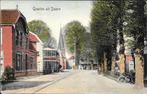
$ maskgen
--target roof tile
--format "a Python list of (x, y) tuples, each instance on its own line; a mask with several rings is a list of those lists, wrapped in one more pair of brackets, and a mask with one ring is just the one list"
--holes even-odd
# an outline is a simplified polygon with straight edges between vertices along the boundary
[(18, 20), (21, 15), (22, 15), (19, 11), (15, 9), (16, 10), (0, 10), (0, 24), (15, 24)]

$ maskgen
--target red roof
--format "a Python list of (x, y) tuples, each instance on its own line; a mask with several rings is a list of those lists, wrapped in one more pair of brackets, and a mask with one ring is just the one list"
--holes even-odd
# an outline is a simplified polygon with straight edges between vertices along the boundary
[(0, 17), (1, 21), (0, 19), (0, 24), (15, 24), (18, 20), (20, 16), (23, 16), (20, 11), (19, 11), (15, 9), (16, 10), (0, 10)]
[(35, 42), (39, 42), (39, 41), (35, 35), (34, 33), (30, 32), (29, 33), (29, 41)]
[(35, 34), (31, 32), (29, 32), (29, 35), (28, 33), (30, 43), (29, 44), (29, 49), (35, 51), (36, 51), (36, 47), (34, 46), (37, 45), (32, 43), (37, 42), (38, 42), (38, 40)]

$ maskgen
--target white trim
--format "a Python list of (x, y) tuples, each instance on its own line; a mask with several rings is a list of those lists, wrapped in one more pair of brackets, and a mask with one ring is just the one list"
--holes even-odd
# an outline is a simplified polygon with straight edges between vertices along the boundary
[(59, 60), (42, 60), (45, 61), (53, 61), (57, 62)]

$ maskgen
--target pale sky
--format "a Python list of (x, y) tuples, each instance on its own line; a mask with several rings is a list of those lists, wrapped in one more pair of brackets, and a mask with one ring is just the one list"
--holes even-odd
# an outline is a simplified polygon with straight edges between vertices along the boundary
[[(90, 18), (90, 13), (92, 6), (92, 1), (50, 1), (44, 0), (46, 1), (40, 0), (41, 1), (37, 0), (38, 1), (33, 0), (29, 1), (30, 0), (2, 0), (1, 3), (1, 9), (16, 9), (16, 5), (18, 5), (18, 8), (26, 18), (28, 22), (32, 20), (41, 20), (47, 23), (48, 27), (51, 29), (52, 33), (51, 33), (54, 38), (58, 41), (59, 36), (60, 28), (61, 27), (65, 26), (68, 22), (75, 20), (77, 20), (83, 24), (85, 26), (89, 26)], [(58, 8), (58, 10), (54, 11), (52, 11), (53, 7), (56, 8)], [(36, 10), (34, 9), (38, 8), (41, 10)], [(46, 10), (47, 9), (49, 10)]]

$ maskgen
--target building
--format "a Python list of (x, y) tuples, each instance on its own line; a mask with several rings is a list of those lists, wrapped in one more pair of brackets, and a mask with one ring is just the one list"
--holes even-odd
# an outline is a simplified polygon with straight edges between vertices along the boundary
[(60, 30), (59, 41), (58, 45), (58, 49), (60, 57), (60, 64), (62, 67), (62, 69), (66, 69), (67, 67), (67, 63), (65, 53), (66, 48), (65, 47), (65, 42), (64, 35), (62, 31), (63, 30)]
[(37, 72), (42, 73), (43, 71), (43, 43), (37, 35), (32, 32), (29, 33), (31, 34), (34, 41), (36, 41), (36, 45), (37, 57)]
[(59, 54), (57, 50), (56, 49), (48, 48), (44, 48), (43, 51), (43, 73), (46, 74), (52, 73), (55, 72), (59, 72), (59, 68), (60, 64)]
[(27, 61), (28, 60), (30, 62), (27, 62), (27, 63), (26, 67), (27, 65), (27, 70), (30, 75), (31, 72), (31, 76), (32, 75), (37, 73), (37, 53), (38, 55), (37, 48), (37, 44), (38, 40), (35, 35), (31, 32), (29, 32), (28, 36), (29, 34), (29, 47), (28, 54), (29, 52), (28, 57)]
[[(22, 13), (20, 11), (16, 10), (2, 10), (0, 11), (1, 15), (0, 25), (2, 38), (2, 43), (1, 47), (3, 54), (3, 65), (5, 69), (8, 66), (13, 67), (15, 71), (15, 76), (22, 76), (36, 73), (35, 64), (36, 60), (35, 59), (37, 55), (37, 54), (34, 48), (32, 48), (35, 44), (33, 42), (29, 41), (30, 37), (29, 38), (29, 33), (27, 25), (26, 19)], [(34, 44), (31, 44), (32, 43)]]
[(68, 65), (69, 69), (74, 69), (75, 65), (75, 59), (74, 55), (72, 55), (67, 59), (69, 66)]

